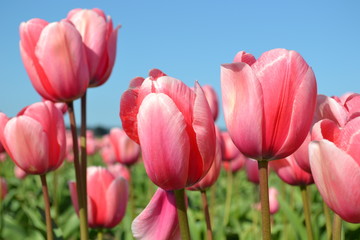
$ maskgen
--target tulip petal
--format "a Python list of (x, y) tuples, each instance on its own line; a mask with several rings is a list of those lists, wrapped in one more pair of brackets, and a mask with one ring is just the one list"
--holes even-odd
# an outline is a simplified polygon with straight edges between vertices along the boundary
[(231, 137), (238, 148), (244, 155), (254, 158), (258, 158), (262, 156), (263, 109), (263, 95), (260, 83), (256, 78), (250, 66), (245, 63), (235, 63), (231, 64), (224, 64), (221, 68), (221, 82), (223, 105), (226, 124)]
[(89, 78), (88, 65), (83, 63), (86, 62), (86, 58), (85, 51), (81, 36), (74, 26), (70, 23), (66, 21), (62, 21), (58, 23), (51, 23), (44, 28), (39, 39), (36, 50), (36, 55), (40, 64), (44, 70), (48, 78), (48, 83), (44, 82), (43, 85), (55, 92), (59, 96), (61, 96), (63, 101), (68, 101), (72, 99), (75, 99), (83, 95), (87, 88), (89, 83)]
[(315, 183), (317, 186), (319, 191), (327, 205), (342, 218), (346, 221), (354, 223), (360, 223), (360, 191), (358, 184), (360, 181), (360, 165), (352, 157), (342, 150), (336, 147), (333, 143), (326, 140), (311, 142), (309, 148), (310, 163)]
[(345, 108), (338, 102), (334, 99), (326, 96), (324, 95), (318, 95), (317, 98), (317, 104), (315, 113), (314, 118), (314, 123), (315, 123), (323, 119), (329, 119), (337, 123), (341, 126), (344, 126), (347, 120), (347, 114), (348, 114)]
[(72, 181), (70, 181), (69, 183), (68, 181), (69, 191), (70, 189), (70, 194), (72, 202), (72, 203), (77, 214), (79, 214), (79, 207), (78, 200), (77, 189), (76, 182)]
[(106, 45), (106, 35), (107, 27), (106, 20), (101, 16), (95, 12), (91, 10), (84, 9), (79, 11), (78, 10), (75, 14), (71, 14), (71, 18), (68, 18), (75, 26), (81, 35), (84, 43), (86, 47), (87, 60), (89, 65), (89, 69), (91, 78), (95, 75), (94, 74), (98, 67), (100, 58), (105, 51)]
[(214, 121), (212, 115), (212, 113), (207, 101), (206, 97), (199, 84), (196, 81), (194, 91), (196, 95), (193, 108), (193, 121), (192, 126), (196, 135), (196, 145), (201, 156), (201, 158), (196, 158), (197, 152), (195, 156), (190, 155), (190, 161), (188, 179), (188, 185), (192, 185), (195, 183), (208, 172), (213, 162), (215, 154), (216, 144), (216, 138)]
[(189, 142), (189, 138), (186, 131), (186, 125), (184, 117), (175, 104), (168, 96), (162, 93), (156, 94), (151, 92), (143, 101), (140, 107), (139, 112), (137, 117), (138, 121), (138, 133), (146, 171), (151, 180), (157, 185), (166, 190), (170, 190), (184, 188), (186, 185), (189, 163), (190, 146)]
[(234, 58), (233, 62), (242, 62), (247, 64), (251, 66), (252, 64), (256, 62), (256, 61), (255, 57), (251, 54), (245, 52), (245, 51), (242, 51), (238, 52)]
[(106, 193), (106, 202), (107, 210), (106, 208), (107, 213), (106, 214), (105, 227), (110, 228), (114, 227), (115, 226), (121, 221), (125, 214), (128, 198), (128, 185), (127, 181), (123, 178), (116, 178), (110, 185)]
[[(253, 69), (263, 89), (265, 125), (263, 152), (264, 158), (275, 159), (283, 158), (294, 152), (301, 144), (305, 138), (311, 124), (316, 102), (316, 82), (314, 74), (300, 54), (294, 51), (290, 51), (283, 49), (274, 49), (263, 54), (252, 66)], [(310, 116), (304, 119), (304, 115)]]
[(161, 240), (174, 239), (180, 239), (180, 234), (177, 216), (175, 200), (175, 195), (171, 192), (165, 191), (159, 188), (153, 197), (150, 202), (140, 215), (136, 217), (132, 224), (132, 231), (135, 238), (139, 240), (150, 240), (157, 239)]

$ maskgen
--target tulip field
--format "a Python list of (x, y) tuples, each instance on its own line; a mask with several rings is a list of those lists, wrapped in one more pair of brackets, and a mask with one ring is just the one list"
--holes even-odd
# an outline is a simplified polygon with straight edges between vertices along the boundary
[[(323, 240), (360, 239), (360, 94), (351, 92), (338, 96), (318, 95), (318, 85), (314, 70), (298, 51), (280, 48), (265, 51), (257, 58), (244, 50), (229, 54), (234, 57), (232, 62), (220, 64), (221, 98), (210, 84), (201, 84), (197, 81), (191, 86), (157, 68), (150, 69), (147, 76), (138, 76), (128, 80), (128, 88), (119, 94), (118, 126), (108, 129), (102, 134), (97, 134), (87, 126), (89, 88), (98, 88), (110, 78), (115, 63), (118, 32), (122, 26), (116, 23), (100, 9), (77, 9), (69, 10), (67, 17), (54, 23), (35, 17), (19, 25), (19, 50), (24, 67), (31, 82), (41, 100), (23, 107), (15, 117), (0, 111), (0, 239), (67, 239), (169, 240), (236, 239)], [(226, 127), (219, 127), (216, 121), (223, 112)], [(74, 103), (80, 103), (80, 113), (75, 113)]]
[[(260, 212), (253, 207), (258, 200), (257, 185), (247, 180), (245, 167), (234, 174), (233, 181), (230, 213), (228, 223), (224, 226), (224, 215), (227, 185), (227, 172), (223, 169), (217, 183), (207, 191), (209, 202), (213, 204), (210, 208), (214, 231), (214, 239), (260, 239)], [(2, 174), (8, 182), (8, 193), (2, 204), (1, 233), (3, 239), (44, 239), (46, 230), (43, 212), (43, 205), (40, 180), (33, 176), (28, 176), (23, 179), (16, 178), (13, 171), (14, 165), (9, 158), (1, 163)], [(79, 221), (71, 203), (70, 194), (66, 182), (74, 179), (74, 173), (71, 163), (65, 162), (63, 166), (54, 172), (48, 175), (49, 191), (52, 196), (52, 214), (56, 239), (79, 239)], [(273, 239), (307, 239), (304, 222), (302, 202), (299, 188), (285, 184), (272, 172), (270, 178), (270, 186), (274, 186), (282, 192), (278, 195), (279, 211), (272, 216), (272, 233)], [(135, 206), (134, 214), (139, 214), (149, 201), (155, 191), (156, 187), (147, 177), (142, 163), (138, 163), (132, 168)], [(188, 212), (192, 239), (205, 239), (206, 229), (202, 207), (200, 192), (188, 191), (189, 203)], [(323, 203), (314, 185), (310, 185), (312, 220), (315, 239), (327, 239), (326, 228), (326, 223), (323, 212)], [(129, 204), (124, 218), (120, 224), (112, 229), (104, 230), (104, 239), (133, 239), (131, 231), (131, 210)], [(343, 231), (345, 239), (357, 239), (360, 234), (360, 227), (356, 224), (345, 223)], [(89, 157), (90, 165), (104, 165), (99, 154)], [(90, 234), (90, 239), (96, 239), (98, 229), (91, 229)]]

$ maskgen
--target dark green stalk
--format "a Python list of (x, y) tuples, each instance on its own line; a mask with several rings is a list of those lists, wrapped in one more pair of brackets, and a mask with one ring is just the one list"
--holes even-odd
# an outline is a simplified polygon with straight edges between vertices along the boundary
[(224, 214), (223, 226), (225, 226), (228, 224), (230, 212), (231, 206), (232, 191), (233, 187), (233, 175), (231, 170), (228, 170), (227, 173), (227, 183), (226, 181), (227, 187), (226, 198)]
[(81, 99), (81, 135), (80, 139), (81, 155), (81, 161), (80, 165), (82, 189), (83, 193), (83, 199), (85, 216), (86, 220), (88, 215), (87, 210), (87, 141), (86, 137), (87, 123), (86, 105), (87, 93), (85, 92)]

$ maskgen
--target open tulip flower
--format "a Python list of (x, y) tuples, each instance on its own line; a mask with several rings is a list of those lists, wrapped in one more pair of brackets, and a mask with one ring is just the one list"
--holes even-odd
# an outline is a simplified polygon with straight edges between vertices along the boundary
[[(116, 177), (106, 169), (101, 167), (89, 167), (87, 170), (87, 181), (88, 203), (88, 223), (91, 228), (114, 228), (122, 219), (124, 217), (128, 199), (128, 185), (125, 179), (121, 177)], [(78, 200), (76, 192), (76, 182), (69, 182), (69, 186), (72, 200), (75, 209), (78, 214), (79, 211), (78, 204)]]
[(56, 102), (70, 102), (82, 96), (85, 92), (89, 84), (89, 73), (85, 51), (85, 47), (82, 41), (82, 37), (73, 24), (66, 20), (58, 22), (49, 23), (41, 19), (32, 19), (27, 22), (21, 23), (20, 28), (20, 51), (25, 68), (36, 91), (44, 98)]
[(312, 130), (312, 139), (316, 141), (311, 142), (309, 148), (310, 164), (315, 184), (327, 205), (344, 220), (353, 223), (360, 223), (360, 189), (358, 185), (360, 181), (360, 117), (355, 117), (346, 123), (342, 128), (337, 123), (329, 119), (325, 119), (320, 121), (315, 124)]
[(114, 28), (112, 20), (110, 16), (106, 16), (104, 12), (100, 9), (94, 8), (96, 9), (73, 9), (68, 14), (67, 19), (72, 22), (80, 33), (86, 47), (86, 51), (88, 66), (90, 73), (90, 80), (89, 87), (96, 87), (104, 84), (109, 77), (112, 71), (115, 62), (117, 42), (117, 35), (120, 25)]
[(302, 57), (296, 52), (283, 49), (275, 49), (264, 53), (260, 58), (255, 61), (245, 62), (250, 58), (230, 64), (223, 64), (221, 68), (221, 84), (225, 119), (228, 130), (235, 144), (244, 155), (259, 160), (271, 160), (284, 158), (291, 154), (301, 145), (310, 129), (316, 104), (317, 89), (314, 73)]
[(214, 121), (212, 114), (204, 93), (197, 81), (193, 90), (177, 79), (167, 76), (159, 70), (155, 69), (150, 72), (148, 79), (136, 78), (131, 81), (129, 89), (122, 95), (120, 107), (120, 115), (123, 127), (128, 136), (140, 144), (145, 168), (150, 179), (157, 185), (165, 190), (172, 190), (181, 189), (193, 185), (204, 177), (209, 170), (214, 159), (216, 145)]
[(315, 123), (323, 119), (329, 119), (335, 122), (340, 126), (344, 126), (348, 121), (360, 115), (360, 94), (350, 93), (340, 97), (333, 96), (335, 97), (330, 97), (323, 95), (318, 94), (317, 101), (317, 105), (314, 118), (314, 123)]
[(63, 162), (66, 148), (65, 127), (62, 112), (50, 101), (41, 102), (35, 103), (25, 108), (14, 118), (8, 119), (5, 114), (0, 113), (0, 139), (6, 151), (14, 162), (18, 166), (28, 174), (44, 174), (59, 167)]

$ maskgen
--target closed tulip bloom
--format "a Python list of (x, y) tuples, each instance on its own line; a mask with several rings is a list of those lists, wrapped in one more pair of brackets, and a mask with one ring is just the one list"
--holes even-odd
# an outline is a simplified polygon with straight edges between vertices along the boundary
[(219, 107), (217, 94), (213, 87), (210, 85), (203, 85), (202, 88), (205, 94), (207, 100), (209, 104), (211, 111), (213, 115), (214, 121), (217, 119), (219, 110)]
[[(101, 167), (89, 167), (87, 170), (87, 182), (88, 204), (88, 223), (90, 228), (114, 228), (124, 217), (128, 199), (128, 183), (124, 178), (116, 177), (106, 169)], [(69, 186), (72, 200), (75, 209), (77, 213), (79, 212), (78, 205), (78, 201), (76, 191), (76, 182), (69, 182)]]
[[(296, 160), (297, 156), (297, 154), (296, 156), (297, 150), (296, 152), (284, 159), (280, 159), (275, 161), (270, 162), (270, 165), (281, 179), (286, 183), (291, 185), (302, 186), (308, 185), (313, 183), (313, 179), (311, 173), (308, 172), (303, 170), (298, 164)], [(301, 156), (304, 157), (309, 157), (307, 156)]]
[(124, 164), (128, 166), (132, 165), (137, 162), (138, 159), (140, 154), (140, 146), (135, 142), (129, 138), (126, 134), (123, 129), (117, 128), (112, 128), (110, 131), (109, 135), (109, 139), (115, 154), (115, 158), (118, 163)]
[(56, 102), (69, 102), (81, 97), (85, 92), (89, 84), (89, 75), (84, 45), (80, 34), (72, 23), (65, 20), (58, 22), (49, 23), (41, 19), (32, 19), (27, 22), (20, 25), (20, 51), (25, 68), (36, 91), (44, 98)]
[(100, 153), (104, 163), (107, 165), (111, 165), (116, 163), (116, 159), (115, 152), (113, 145), (111, 143), (109, 135), (104, 135), (102, 139), (101, 148)]
[(120, 109), (120, 116), (122, 121), (122, 125), (128, 136), (140, 144), (144, 163), (146, 171), (150, 179), (157, 185), (166, 190), (175, 190), (184, 188), (193, 185), (204, 177), (209, 170), (214, 159), (216, 144), (214, 122), (212, 114), (204, 93), (197, 81), (193, 90), (177, 79), (167, 76), (158, 70), (151, 70), (149, 78), (145, 79), (137, 78), (133, 79), (128, 90), (122, 95)]
[(87, 61), (90, 74), (90, 82), (89, 87), (94, 87), (99, 86), (105, 83), (109, 77), (112, 71), (115, 62), (118, 32), (120, 25), (114, 28), (112, 20), (110, 16), (105, 16), (105, 13), (101, 10), (96, 8), (91, 10), (87, 9), (74, 9), (69, 12), (67, 18), (69, 20), (73, 23), (81, 35), (86, 48)]
[(247, 179), (251, 182), (255, 184), (259, 184), (259, 174), (258, 165), (257, 161), (253, 159), (247, 158), (245, 164), (245, 172), (246, 170)]
[(125, 179), (129, 182), (131, 178), (131, 175), (129, 170), (125, 165), (118, 163), (114, 163), (116, 164), (111, 164), (107, 166), (107, 169), (116, 177), (121, 177)]
[(166, 191), (160, 188), (158, 188), (151, 200), (144, 210), (137, 216), (133, 222), (131, 227), (133, 235), (137, 240), (151, 240), (155, 239), (164, 240), (179, 240), (181, 239), (176, 207), (174, 193), (170, 191)]
[(16, 165), (29, 174), (44, 174), (59, 167), (63, 162), (66, 148), (65, 127), (62, 113), (53, 103), (49, 101), (35, 103), (23, 109), (15, 118), (8, 119), (5, 114), (0, 113), (0, 139), (7, 152)]
[(312, 70), (301, 56), (297, 52), (284, 49), (275, 49), (265, 53), (252, 64), (245, 62), (238, 62), (230, 64), (223, 64), (221, 68), (221, 84), (225, 119), (228, 130), (235, 144), (244, 155), (259, 160), (271, 160), (284, 158), (291, 154), (302, 144), (311, 125), (315, 109), (317, 92), (315, 76)]
[(14, 170), (14, 174), (16, 178), (20, 179), (24, 179), (27, 175), (27, 173), (20, 168), (16, 165), (15, 164)]
[(327, 205), (344, 220), (353, 223), (360, 223), (360, 190), (358, 184), (360, 181), (360, 136), (359, 132), (360, 126), (360, 117), (357, 117), (347, 122), (343, 127), (339, 127), (336, 122), (326, 119), (320, 121), (314, 125), (312, 132), (312, 136), (316, 141), (311, 142), (309, 148), (310, 164), (315, 184)]
[(224, 167), (226, 171), (232, 171), (232, 173), (236, 173), (237, 172), (244, 167), (247, 160), (247, 157), (240, 153), (236, 158), (230, 161), (224, 161), (222, 162), (223, 166)]
[(235, 145), (230, 136), (229, 132), (221, 132), (221, 138), (222, 140), (221, 145), (222, 149), (221, 150), (222, 156), (222, 160), (225, 161), (230, 161), (236, 158), (240, 153), (240, 152), (236, 146)]

